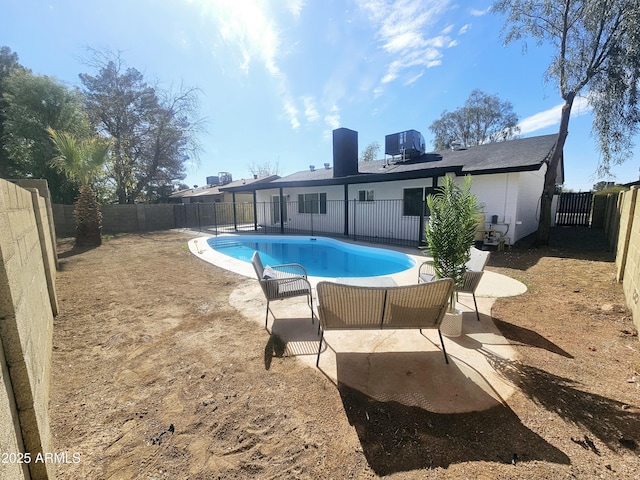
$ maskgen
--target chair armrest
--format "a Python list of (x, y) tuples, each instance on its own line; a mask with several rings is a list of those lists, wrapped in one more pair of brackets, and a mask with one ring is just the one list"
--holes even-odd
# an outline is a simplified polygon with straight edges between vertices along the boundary
[(293, 263), (286, 264), (272, 265), (270, 266), (277, 274), (281, 274), (286, 277), (295, 276), (301, 276), (307, 279), (307, 272), (305, 268), (301, 264)]
[(310, 295), (312, 291), (311, 284), (305, 277), (297, 275), (285, 276), (287, 277), (278, 278), (264, 279), (260, 280), (263, 287), (263, 290), (268, 299), (275, 300), (273, 299), (284, 298), (301, 294), (306, 293)]

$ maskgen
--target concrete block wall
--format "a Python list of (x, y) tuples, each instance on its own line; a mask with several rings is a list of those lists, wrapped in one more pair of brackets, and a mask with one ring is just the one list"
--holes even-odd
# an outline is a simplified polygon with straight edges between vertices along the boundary
[[(2, 344), (0, 341), (0, 381), (4, 388), (0, 389), (0, 453), (12, 453), (25, 452), (24, 446), (22, 440), (18, 412), (12, 392), (12, 386)], [(29, 478), (29, 471), (26, 463), (10, 462), (6, 463), (0, 462), (0, 478), (5, 479), (18, 479)]]
[[(134, 204), (132, 205), (102, 205), (100, 208), (103, 215), (103, 233), (109, 234), (120, 233), (125, 233), (171, 229), (175, 227), (174, 204)], [(59, 236), (75, 236), (75, 230), (76, 226), (73, 205), (63, 205), (57, 204), (52, 206), (52, 213), (55, 223), (55, 230)]]
[[(2, 376), (3, 387), (0, 391), (0, 451), (18, 454), (29, 453), (32, 459), (51, 451), (51, 440), (48, 409), (51, 366), (53, 319), (53, 306), (58, 301), (50, 298), (50, 291), (55, 292), (55, 286), (48, 285), (45, 263), (56, 264), (52, 259), (42, 257), (51, 255), (53, 249), (41, 246), (49, 228), (46, 203), (35, 190), (27, 190), (0, 178), (0, 328)], [(28, 474), (35, 479), (55, 478), (53, 464), (33, 461), (28, 464)], [(0, 478), (27, 478), (24, 471), (16, 471), (15, 467), (0, 464)], [(55, 277), (55, 267), (49, 276)], [(12, 471), (1, 471), (9, 467)]]
[(53, 204), (52, 208), (56, 234), (61, 237), (71, 237), (75, 236), (76, 226), (74, 212), (74, 205)]

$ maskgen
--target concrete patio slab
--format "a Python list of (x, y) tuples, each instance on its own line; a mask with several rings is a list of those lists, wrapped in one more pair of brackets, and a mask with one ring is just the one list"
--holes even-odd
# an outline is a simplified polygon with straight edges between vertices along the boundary
[[(477, 322), (471, 295), (460, 294), (458, 306), (463, 312), (463, 334), (459, 338), (443, 337), (450, 363), (446, 365), (437, 330), (403, 330), (367, 331), (330, 331), (325, 334), (318, 368), (336, 385), (347, 385), (379, 401), (399, 402), (408, 406), (416, 406), (435, 413), (456, 413), (485, 410), (504, 402), (516, 389), (492, 367), (496, 362), (513, 361), (516, 357), (515, 351), (495, 326), (491, 317), (491, 307), (497, 297), (521, 295), (527, 287), (518, 281), (491, 271), (486, 271), (476, 292), (480, 318)], [(303, 296), (271, 303), (271, 308), (276, 317), (269, 315), (268, 330), (265, 334), (265, 365), (268, 369), (274, 353), (271, 333), (278, 336), (285, 344), (284, 356), (293, 356), (314, 369), (319, 345), (318, 319), (312, 325), (310, 309)], [(233, 292), (229, 300), (231, 305), (248, 317), (264, 327), (265, 321), (266, 301), (250, 264), (231, 258), (212, 249), (206, 244), (207, 236), (189, 241), (190, 251), (203, 260), (247, 277), (246, 281)], [(408, 285), (417, 283), (419, 265), (428, 258), (416, 249), (387, 246), (381, 246), (409, 254), (415, 261), (415, 266), (403, 272), (385, 277), (370, 277), (362, 280), (362, 284)], [(320, 280), (335, 281), (339, 279), (309, 277), (313, 289)], [(358, 283), (358, 279), (351, 279), (349, 283)]]
[[(494, 325), (489, 314), (494, 298), (478, 298), (481, 320), (477, 322), (475, 314), (467, 305), (474, 306), (471, 297), (461, 295), (459, 306), (465, 312), (463, 318), (463, 335), (455, 338), (443, 337), (450, 362), (446, 365), (436, 330), (423, 330), (422, 334), (417, 330), (355, 331), (330, 331), (325, 334), (318, 368), (336, 385), (345, 384), (379, 401), (395, 401), (410, 406), (416, 406), (435, 413), (452, 413), (485, 410), (503, 402), (515, 391), (514, 387), (495, 371), (491, 364), (497, 361), (514, 360), (517, 355)], [(303, 297), (271, 303), (276, 319), (269, 315), (268, 329), (286, 344), (284, 356), (293, 356), (314, 369), (319, 345), (318, 320), (311, 324), (309, 308)], [(258, 282), (249, 280), (231, 294), (230, 303), (249, 318), (264, 326), (266, 305)], [(269, 334), (265, 331), (265, 356), (274, 355), (269, 346)]]

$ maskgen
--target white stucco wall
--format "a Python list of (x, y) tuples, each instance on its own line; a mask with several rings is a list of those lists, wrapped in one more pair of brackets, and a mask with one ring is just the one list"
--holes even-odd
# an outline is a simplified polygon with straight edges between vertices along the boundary
[(517, 218), (520, 224), (516, 225), (518, 238), (523, 238), (535, 232), (538, 228), (538, 224), (540, 216), (540, 200), (543, 189), (546, 166), (543, 166), (538, 172), (524, 172), (520, 174), (520, 184), (519, 189)]
[[(534, 172), (508, 173), (473, 176), (472, 191), (478, 198), (483, 208), (486, 222), (485, 227), (501, 231), (509, 238), (508, 243), (512, 243), (534, 232), (537, 227), (537, 218), (544, 171)], [(402, 239), (415, 239), (420, 227), (420, 217), (403, 216), (403, 192), (405, 188), (432, 187), (432, 178), (348, 185), (349, 211), (349, 232), (360, 236), (387, 237)], [(282, 191), (287, 200), (287, 222), (292, 228), (311, 230), (319, 233), (324, 232), (341, 233), (344, 229), (344, 185), (301, 188), (287, 188)], [(327, 214), (298, 213), (298, 197), (299, 193), (327, 193)], [(280, 195), (278, 189), (257, 191), (258, 224), (274, 226), (274, 216), (270, 209), (271, 197)], [(359, 190), (373, 190), (375, 202), (358, 202)], [(463, 177), (456, 177), (455, 181), (459, 184), (463, 182)], [(498, 216), (498, 223), (492, 223), (493, 215)]]

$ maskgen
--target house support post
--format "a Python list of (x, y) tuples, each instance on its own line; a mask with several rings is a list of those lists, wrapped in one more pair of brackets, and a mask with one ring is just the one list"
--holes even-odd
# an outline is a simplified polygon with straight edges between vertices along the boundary
[(258, 230), (257, 209), (257, 194), (255, 189), (253, 192), (253, 207), (254, 227), (254, 231)]
[(348, 184), (345, 184), (344, 187), (344, 234), (347, 238), (349, 235), (349, 209), (348, 188)]
[(233, 213), (234, 225), (234, 231), (238, 231), (237, 217), (237, 213), (236, 196), (235, 192), (232, 192)]
[(280, 214), (280, 233), (284, 235), (284, 200), (283, 189), (281, 186), (279, 189), (279, 194), (280, 200), (279, 204)]

